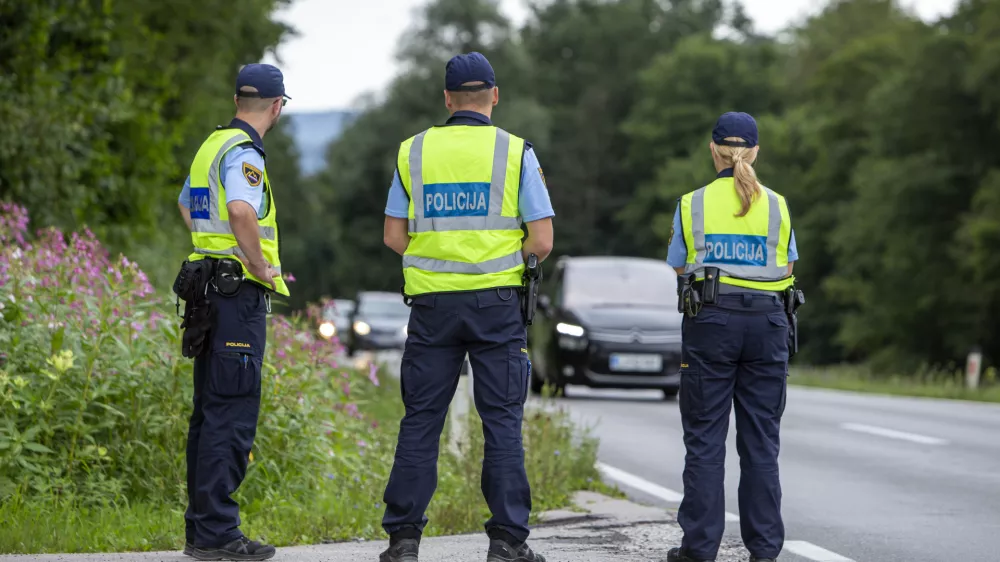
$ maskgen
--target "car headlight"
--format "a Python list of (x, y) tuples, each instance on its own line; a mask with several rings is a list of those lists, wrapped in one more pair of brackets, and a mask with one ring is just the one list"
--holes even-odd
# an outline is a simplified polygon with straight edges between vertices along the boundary
[(556, 327), (557, 332), (561, 334), (573, 337), (583, 337), (585, 333), (585, 329), (581, 326), (565, 323), (558, 323)]
[(353, 324), (353, 328), (356, 334), (363, 336), (368, 335), (371, 331), (371, 327), (366, 322), (358, 321)]
[(558, 339), (559, 347), (568, 350), (579, 351), (587, 348), (588, 342), (585, 336), (585, 330), (582, 326), (565, 323), (560, 323), (556, 325), (556, 331), (560, 334)]
[(336, 328), (334, 324), (330, 322), (323, 322), (319, 327), (319, 332), (322, 337), (328, 339), (332, 338), (336, 333)]

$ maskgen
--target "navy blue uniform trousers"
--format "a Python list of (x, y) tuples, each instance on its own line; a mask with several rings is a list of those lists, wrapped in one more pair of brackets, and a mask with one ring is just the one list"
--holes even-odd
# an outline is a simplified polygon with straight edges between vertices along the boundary
[(266, 312), (265, 289), (245, 281), (236, 296), (226, 297), (209, 288), (208, 296), (218, 312), (209, 347), (194, 361), (194, 409), (190, 419), (187, 446), (187, 477), (188, 505), (185, 515), (186, 539), (197, 547), (219, 547), (240, 537), (239, 504), (229, 496), (236, 491), (245, 477), (249, 455), (255, 437), (261, 397), (261, 371), (266, 339)]
[(684, 533), (682, 548), (689, 556), (701, 560), (715, 560), (725, 529), (725, 501), (724, 478), (726, 444), (731, 408), (735, 405), (736, 437), (741, 473), (738, 494), (742, 539), (750, 553), (760, 558), (776, 558), (783, 547), (784, 527), (780, 512), (781, 496), (778, 465), (780, 420), (785, 407), (788, 353), (788, 321), (779, 297), (743, 293), (720, 295), (716, 305), (705, 305), (696, 317), (684, 319), (680, 403), (686, 455), (683, 477), (684, 496), (677, 516)]
[(527, 395), (529, 368), (526, 346), (526, 330), (521, 316), (518, 291), (504, 288), (474, 292), (421, 295), (413, 299), (400, 375), (405, 414), (401, 422), (393, 468), (384, 494), (385, 510), (382, 527), (391, 534), (409, 527), (421, 532), (427, 522), (425, 512), (437, 486), (437, 464), (440, 439), (447, 411), (457, 387), (461, 367), (467, 352), (471, 363), (475, 404), (482, 420), (485, 442), (481, 487), (492, 515), (485, 528), (506, 531), (522, 542), (527, 539), (531, 494), (524, 466), (524, 452), (521, 432), (523, 408)]

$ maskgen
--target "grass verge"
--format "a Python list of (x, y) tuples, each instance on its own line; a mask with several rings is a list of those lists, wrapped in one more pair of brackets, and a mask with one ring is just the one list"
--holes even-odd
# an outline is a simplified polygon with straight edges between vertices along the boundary
[[(27, 212), (17, 206), (0, 206), (0, 553), (175, 550), (183, 546), (186, 498), (185, 449), (193, 393), (192, 362), (179, 355), (181, 336), (173, 299), (159, 294), (136, 264), (124, 256), (113, 257), (89, 230), (68, 235), (52, 228), (29, 234)], [(399, 387), (394, 377), (380, 377), (376, 366), (344, 365), (339, 344), (316, 336), (317, 306), (303, 316), (272, 315), (268, 320), (268, 344), (263, 353), (243, 356), (243, 370), (261, 368), (262, 406), (247, 475), (235, 498), (241, 505), (243, 532), (279, 546), (381, 536), (381, 498), (391, 467), (402, 406)], [(574, 488), (594, 481), (594, 444), (580, 440), (566, 416), (542, 416), (526, 420), (529, 465), (550, 469), (538, 473), (539, 509), (565, 501)], [(480, 471), (473, 448), (459, 458), (445, 452), (439, 467), (440, 493), (432, 505), (430, 534), (478, 530), (483, 525), (483, 501), (477, 485)], [(555, 450), (558, 462), (538, 460)], [(233, 362), (232, 352), (212, 359)], [(233, 347), (240, 349), (251, 345), (237, 339)]]
[(869, 368), (839, 366), (830, 368), (796, 367), (791, 369), (789, 382), (794, 385), (890, 395), (965, 400), (971, 401), (1000, 403), (1000, 385), (998, 385), (996, 369), (988, 369), (981, 378), (981, 387), (977, 389), (966, 389), (963, 374), (943, 371), (928, 370), (908, 375), (882, 375), (874, 373)]
[[(241, 490), (236, 496), (241, 505), (244, 532), (280, 546), (384, 537), (380, 524), (383, 508), (381, 496), (390, 469), (398, 423), (403, 411), (396, 380), (386, 377), (366, 410), (380, 430), (366, 436), (372, 441), (363, 443), (364, 452), (356, 469), (325, 475), (324, 484), (308, 495), (292, 489), (284, 496), (279, 489), (247, 501)], [(64, 501), (14, 498), (0, 505), (0, 552), (13, 553), (149, 551), (180, 549), (184, 541), (183, 501), (89, 504)], [(533, 516), (545, 510), (567, 507), (572, 492), (585, 488), (616, 496), (622, 495), (601, 481), (595, 468), (597, 441), (584, 430), (576, 428), (565, 411), (548, 408), (529, 408), (524, 424), (526, 462), (533, 493)], [(428, 536), (481, 531), (489, 515), (480, 487), (483, 438), (479, 417), (473, 410), (464, 423), (468, 424), (468, 439), (460, 445), (460, 454), (455, 455), (446, 447), (447, 432), (442, 439), (438, 488), (429, 510)], [(264, 470), (264, 462), (251, 463), (251, 470)]]

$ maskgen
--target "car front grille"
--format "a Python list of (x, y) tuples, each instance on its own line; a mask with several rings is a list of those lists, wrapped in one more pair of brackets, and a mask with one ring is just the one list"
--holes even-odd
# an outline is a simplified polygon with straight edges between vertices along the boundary
[(680, 331), (653, 331), (631, 330), (597, 330), (588, 332), (589, 339), (597, 342), (620, 343), (658, 344), (681, 343), (681, 335)]

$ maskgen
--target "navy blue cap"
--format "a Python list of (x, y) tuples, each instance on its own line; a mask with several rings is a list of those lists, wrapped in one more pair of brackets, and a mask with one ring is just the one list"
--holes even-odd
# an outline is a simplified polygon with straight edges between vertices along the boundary
[(244, 87), (254, 87), (257, 91), (256, 95), (251, 93), (249, 97), (271, 98), (284, 97), (291, 99), (285, 92), (282, 73), (277, 67), (267, 64), (254, 63), (246, 65), (239, 71), (236, 82), (236, 94), (247, 96), (246, 92), (239, 91)]
[[(758, 132), (757, 123), (751, 115), (741, 112), (727, 112), (719, 118), (712, 132), (712, 140), (717, 145), (752, 148), (758, 145)], [(728, 141), (724, 139), (733, 137), (739, 138), (743, 141)]]
[[(477, 52), (454, 56), (446, 65), (445, 89), (449, 91), (481, 91), (495, 87), (496, 83), (494, 70), (485, 56)], [(482, 82), (483, 85), (469, 86), (462, 85), (470, 82)]]

